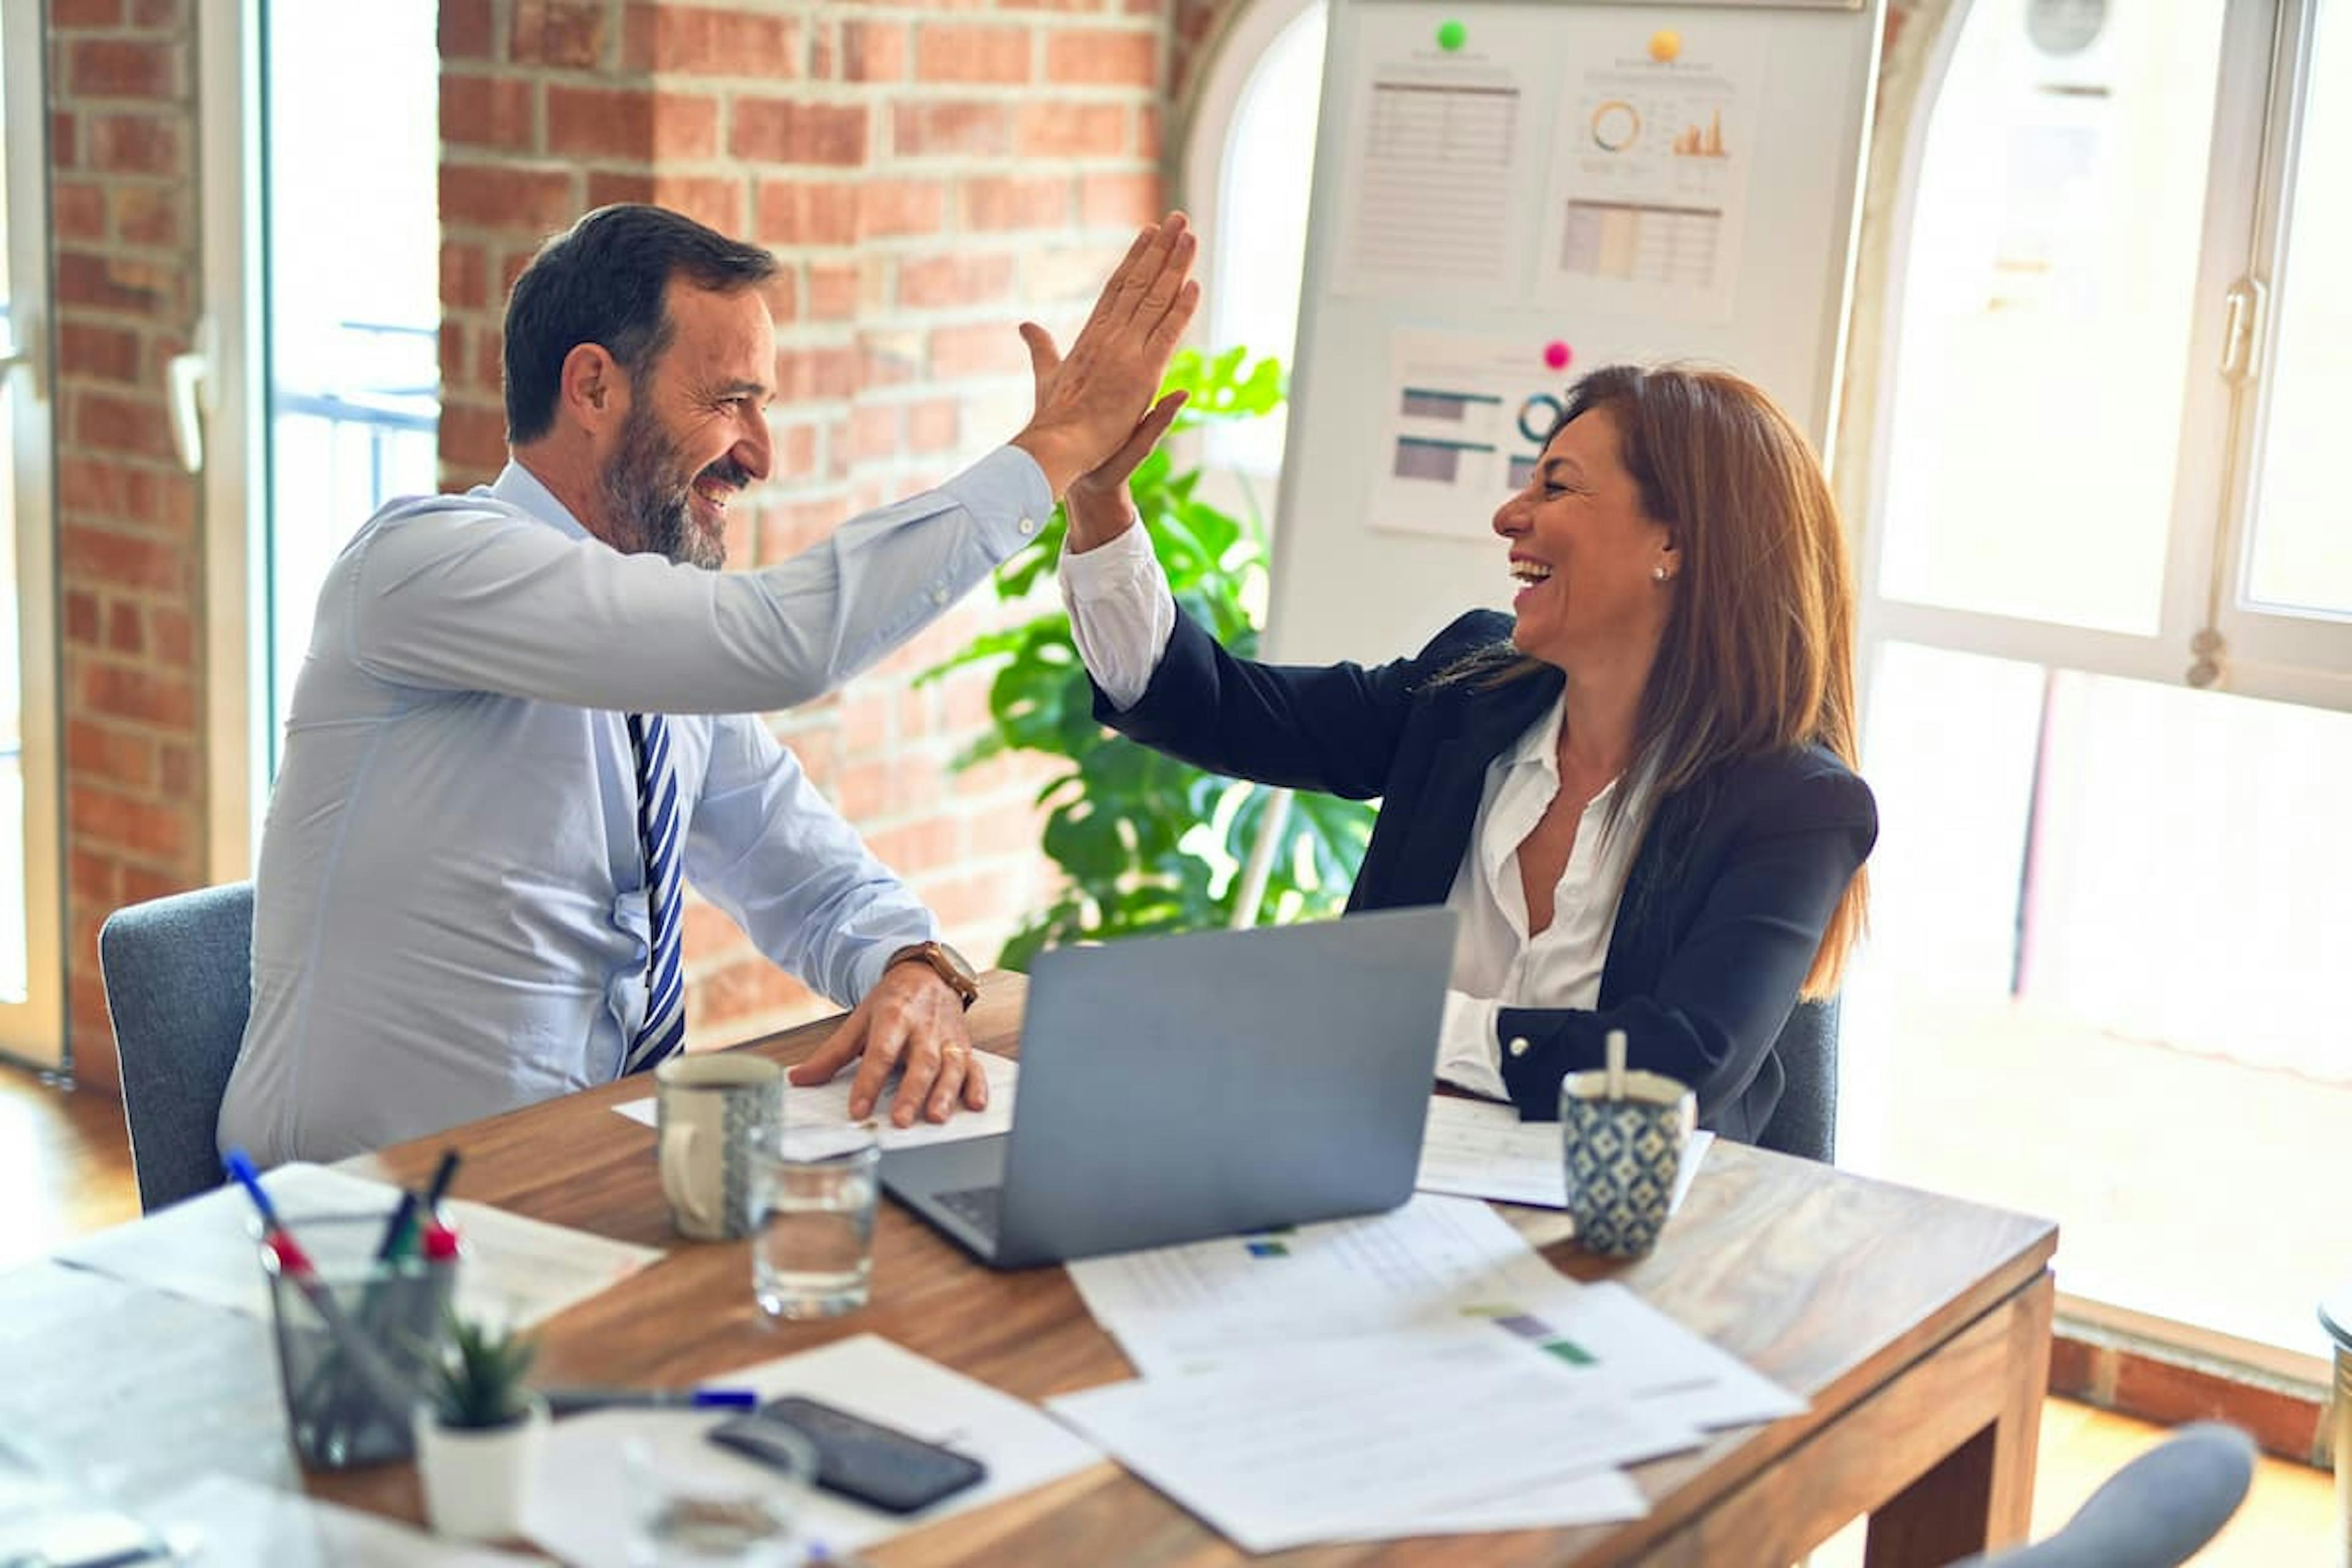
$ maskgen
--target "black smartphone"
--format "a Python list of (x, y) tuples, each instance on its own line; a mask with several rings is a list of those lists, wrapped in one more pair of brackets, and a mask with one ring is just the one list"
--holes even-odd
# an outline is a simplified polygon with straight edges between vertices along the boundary
[(710, 1430), (709, 1439), (768, 1463), (789, 1462), (773, 1433), (779, 1426), (805, 1439), (816, 1451), (819, 1462), (817, 1483), (829, 1490), (895, 1513), (913, 1513), (982, 1480), (987, 1470), (980, 1460), (813, 1399), (790, 1395), (761, 1405), (754, 1414), (730, 1419)]

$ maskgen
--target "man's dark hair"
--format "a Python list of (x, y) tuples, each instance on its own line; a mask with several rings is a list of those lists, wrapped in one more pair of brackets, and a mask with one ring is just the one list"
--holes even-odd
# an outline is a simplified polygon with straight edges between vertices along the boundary
[(757, 286), (776, 274), (778, 263), (766, 249), (731, 239), (680, 214), (651, 205), (626, 204), (596, 208), (545, 245), (516, 281), (506, 310), (503, 355), (508, 441), (518, 446), (537, 439), (553, 426), (563, 362), (574, 346), (593, 342), (604, 347), (635, 383), (667, 346), (674, 328), (666, 310), (665, 290), (673, 275), (683, 275), (698, 287), (725, 292)]

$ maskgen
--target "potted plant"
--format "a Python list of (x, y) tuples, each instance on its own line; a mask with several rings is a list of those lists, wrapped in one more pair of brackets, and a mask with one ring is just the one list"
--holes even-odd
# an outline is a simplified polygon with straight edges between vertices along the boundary
[[(1022, 971), (1046, 946), (1254, 923), (1326, 918), (1339, 913), (1368, 840), (1374, 813), (1371, 804), (1306, 794), (1283, 816), (1272, 789), (1209, 773), (1108, 731), (1092, 718), (1092, 693), (1065, 614), (1055, 602), (1019, 625), (986, 633), (918, 679), (931, 682), (964, 666), (996, 666), (990, 690), (991, 729), (952, 763), (959, 771), (1010, 751), (1048, 754), (1063, 765), (1036, 797), (1047, 810), (1042, 846), (1062, 872), (1061, 888), (1006, 943), (998, 963)], [(1179, 604), (1234, 653), (1255, 657), (1266, 582), (1266, 537), (1258, 517), (1226, 513), (1199, 493), (1203, 470), (1178, 465), (1166, 442), (1136, 469), (1129, 489)], [(1189, 394), (1173, 432), (1178, 437), (1208, 423), (1264, 417), (1283, 402), (1281, 366), (1237, 347), (1211, 357), (1188, 349), (1175, 356), (1163, 388)], [(1059, 507), (1040, 542), (996, 575), (997, 597), (1016, 604), (1050, 586), (1067, 526)], [(1272, 812), (1278, 837), (1255, 908), (1237, 910), (1246, 879), (1238, 874)]]
[(499, 1540), (519, 1536), (550, 1416), (545, 1402), (523, 1384), (538, 1348), (535, 1341), (520, 1333), (500, 1331), (450, 1314), (448, 1351), (436, 1367), (415, 1417), (415, 1457), (429, 1521), (436, 1532), (459, 1539)]

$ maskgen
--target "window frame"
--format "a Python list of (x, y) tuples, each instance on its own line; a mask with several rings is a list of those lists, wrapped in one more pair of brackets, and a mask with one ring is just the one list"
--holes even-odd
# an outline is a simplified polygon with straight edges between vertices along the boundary
[(47, 55), (40, 5), (0, 7), (0, 56), (5, 56), (5, 143), (12, 336), (30, 358), (0, 373), (16, 384), (7, 434), (13, 452), (22, 762), (26, 994), (23, 1003), (0, 1003), (0, 1055), (49, 1073), (70, 1076), (73, 1058), (65, 1026), (66, 972), (59, 659), (56, 570), (54, 310)]

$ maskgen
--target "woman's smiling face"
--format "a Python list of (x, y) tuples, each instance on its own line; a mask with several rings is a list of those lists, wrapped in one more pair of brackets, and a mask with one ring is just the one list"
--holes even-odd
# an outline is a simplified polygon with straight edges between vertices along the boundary
[(1654, 653), (1672, 600), (1677, 554), (1669, 527), (1645, 513), (1638, 482), (1621, 461), (1617, 417), (1606, 405), (1587, 411), (1554, 433), (1527, 489), (1505, 503), (1494, 516), (1494, 531), (1509, 542), (1509, 571), (1523, 586), (1514, 599), (1514, 644), (1520, 651), (1567, 669), (1595, 655), (1621, 657), (1629, 652)]

